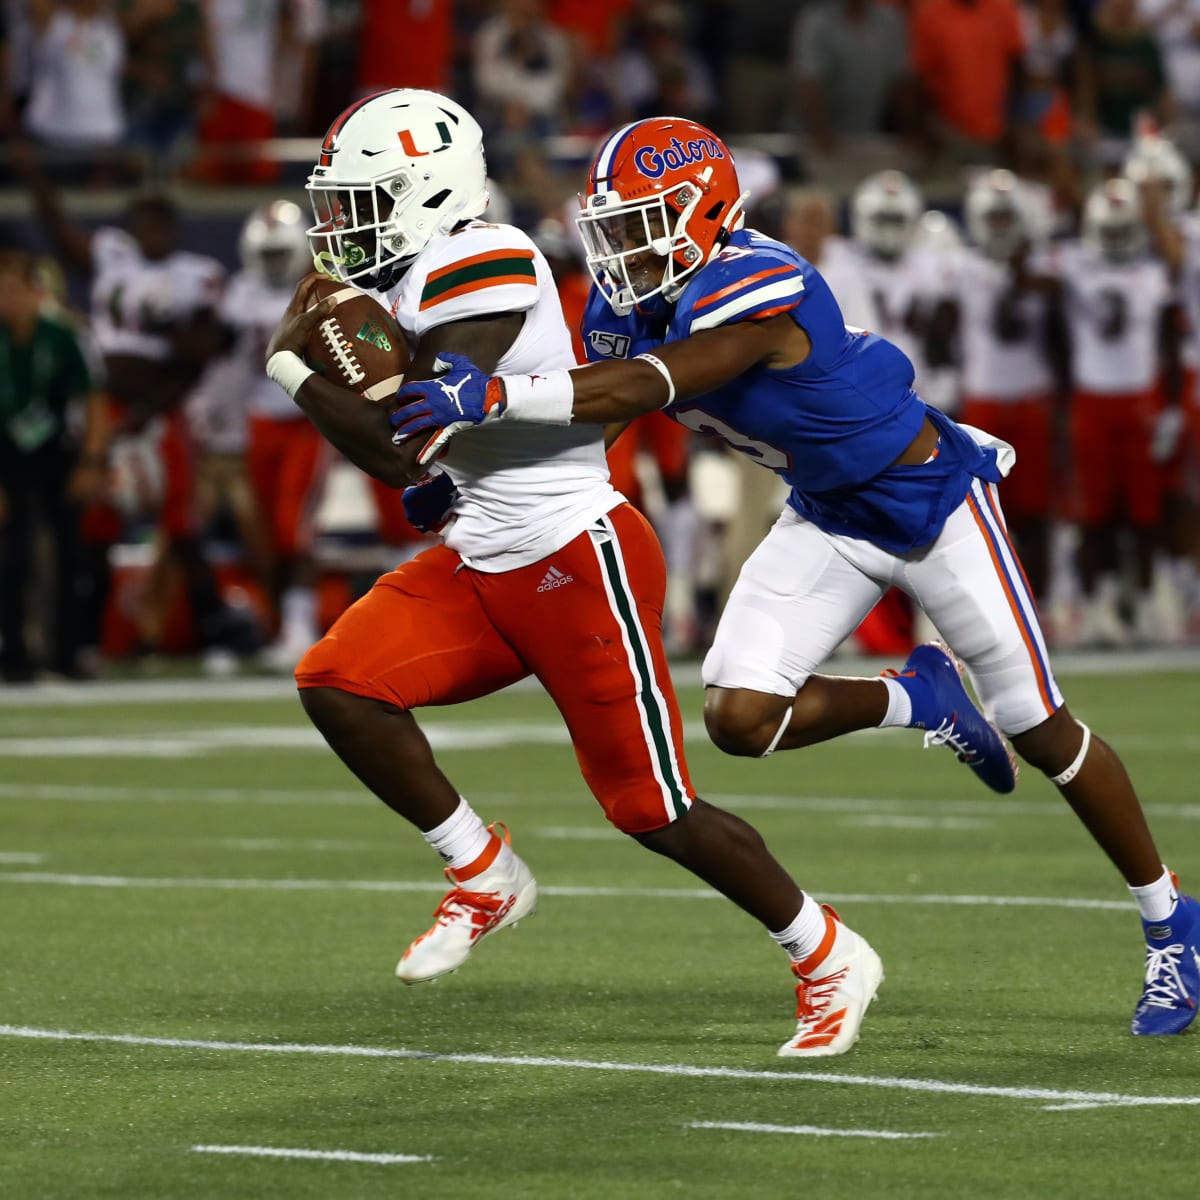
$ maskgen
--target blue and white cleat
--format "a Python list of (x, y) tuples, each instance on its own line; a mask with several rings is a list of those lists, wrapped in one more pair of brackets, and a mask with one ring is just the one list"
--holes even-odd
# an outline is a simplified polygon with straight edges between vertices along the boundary
[(1143, 922), (1147, 946), (1147, 953), (1143, 993), (1133, 1015), (1132, 1034), (1139, 1036), (1158, 1036), (1176, 1034), (1187, 1028), (1195, 1019), (1200, 998), (1200, 902), (1191, 897), (1181, 895), (1174, 913), (1165, 921)]
[(951, 652), (940, 643), (926, 643), (913, 650), (901, 671), (892, 675), (908, 694), (912, 705), (911, 727), (925, 730), (924, 747), (946, 745), (992, 790), (1001, 793), (1011, 793), (1016, 785), (1018, 770), (1015, 755), (1005, 739), (976, 706), (966, 691), (961, 680), (962, 666)]

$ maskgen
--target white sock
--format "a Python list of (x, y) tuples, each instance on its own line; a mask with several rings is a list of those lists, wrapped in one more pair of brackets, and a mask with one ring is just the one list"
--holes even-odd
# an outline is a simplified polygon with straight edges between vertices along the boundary
[(825, 936), (827, 927), (827, 919), (817, 902), (804, 892), (804, 902), (796, 918), (782, 931), (770, 932), (770, 936), (785, 950), (793, 961), (801, 962), (810, 957), (816, 952)]
[(912, 719), (912, 709), (911, 700), (905, 688), (895, 678), (883, 678), (882, 681), (888, 689), (888, 707), (884, 717), (879, 724), (879, 728), (898, 727), (908, 727)]
[(1173, 913), (1179, 898), (1168, 869), (1164, 866), (1162, 876), (1151, 884), (1128, 888), (1138, 905), (1142, 919), (1151, 922), (1168, 920)]
[(284, 593), (281, 599), (281, 622), (285, 638), (312, 642), (316, 640), (316, 600), (314, 588), (306, 587), (289, 587)]
[(468, 867), (478, 859), (488, 848), (495, 835), (489, 831), (465, 799), (460, 797), (460, 803), (451, 816), (434, 828), (422, 833), (423, 837), (438, 853), (452, 870)]

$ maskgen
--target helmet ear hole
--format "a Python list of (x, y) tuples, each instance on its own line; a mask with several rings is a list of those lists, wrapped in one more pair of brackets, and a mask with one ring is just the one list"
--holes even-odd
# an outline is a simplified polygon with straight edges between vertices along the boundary
[(704, 215), (704, 219), (708, 221), (714, 221), (719, 217), (726, 206), (724, 201), (720, 201), (708, 209)]

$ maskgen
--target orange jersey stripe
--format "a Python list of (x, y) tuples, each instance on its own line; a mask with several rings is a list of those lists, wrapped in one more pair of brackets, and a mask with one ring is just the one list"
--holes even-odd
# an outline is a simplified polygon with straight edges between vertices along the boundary
[(782, 273), (795, 272), (795, 267), (784, 265), (774, 268), (768, 269), (730, 284), (725, 287), (698, 300), (693, 307), (694, 312), (720, 300), (731, 294), (744, 289), (759, 281)]
[(426, 279), (426, 286), (452, 273), (468, 268), (503, 259), (520, 259), (533, 260), (534, 251), (526, 249), (501, 249), (464, 258), (430, 273)]
[(1039, 665), (1038, 656), (1021, 614), (1019, 602), (1012, 590), (1001, 562), (991, 541), (988, 527), (973, 495), (968, 493), (967, 500), (972, 516), (980, 530), (1007, 600), (1032, 663), (1040, 695), (1049, 715), (1053, 715), (1055, 708), (1048, 691), (1044, 677)]
[(521, 284), (537, 288), (537, 281), (525, 276), (509, 275), (490, 277), (462, 284), (442, 292), (433, 298), (420, 301), (419, 310), (423, 311), (454, 298), (490, 287), (505, 284)]

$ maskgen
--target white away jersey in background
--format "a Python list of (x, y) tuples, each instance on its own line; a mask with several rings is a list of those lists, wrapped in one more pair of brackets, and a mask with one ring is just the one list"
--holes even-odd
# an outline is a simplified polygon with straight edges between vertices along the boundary
[(178, 250), (159, 260), (146, 260), (132, 236), (115, 227), (103, 227), (93, 234), (91, 242), (93, 277), (91, 296), (92, 326), (98, 348), (103, 355), (128, 355), (160, 361), (167, 357), (170, 346), (162, 328), (207, 307), (219, 307), (226, 269), (215, 259)]
[[(440, 463), (457, 485), (460, 496), (453, 519), (443, 532), (444, 542), (470, 566), (492, 573), (527, 566), (562, 547), (622, 500), (609, 483), (601, 425), (557, 426), (500, 422), (457, 433)], [(449, 322), (510, 312), (524, 312), (524, 327), (494, 373), (531, 374), (576, 365), (555, 284), (545, 259), (525, 234), (514, 227), (473, 221), (457, 233), (433, 239), (384, 300), (411, 341), (418, 342), (429, 330)]]
[[(959, 304), (959, 325), (964, 395), (973, 399), (1016, 400), (1050, 393), (1055, 385), (1044, 339), (1049, 301), (1045, 295), (1028, 290), (1017, 292), (1012, 284), (1013, 272), (1008, 264), (995, 261), (974, 249), (964, 249), (957, 260), (953, 293)], [(1042, 275), (1050, 269), (1049, 262), (1031, 255), (1030, 271)]]
[(1099, 394), (1134, 393), (1152, 388), (1159, 374), (1159, 343), (1162, 312), (1173, 296), (1166, 266), (1158, 259), (1143, 258), (1121, 264), (1107, 263), (1081, 242), (1070, 242), (1059, 248), (1058, 261), (1064, 286), (1065, 308), (1071, 344), (1072, 377), (1075, 388)]

